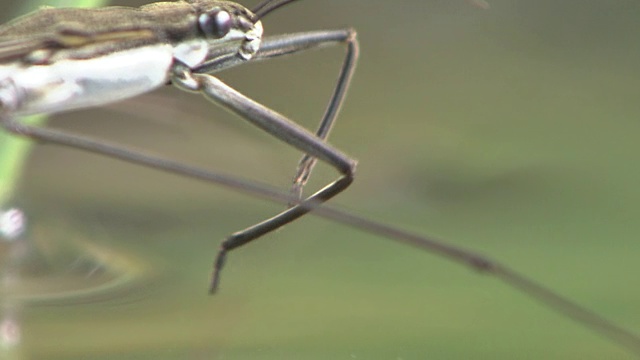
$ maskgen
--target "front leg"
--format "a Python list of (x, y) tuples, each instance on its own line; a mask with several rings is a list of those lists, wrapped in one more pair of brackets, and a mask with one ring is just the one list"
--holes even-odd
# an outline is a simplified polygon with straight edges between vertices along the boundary
[(356, 161), (352, 159), (337, 149), (326, 143), (320, 138), (278, 113), (248, 98), (212, 75), (195, 73), (186, 67), (178, 66), (172, 79), (172, 83), (184, 90), (200, 92), (208, 99), (222, 106), (277, 138), (313, 157), (326, 162), (343, 175), (336, 180), (329, 184), (308, 198), (273, 217), (232, 235), (223, 242), (215, 261), (210, 293), (215, 293), (219, 284), (220, 272), (224, 264), (227, 252), (250, 242), (308, 213), (318, 204), (328, 200), (344, 190), (352, 183), (355, 169)]
[[(356, 33), (352, 28), (342, 30), (333, 30), (306, 32), (273, 36), (263, 39), (260, 49), (251, 61), (259, 61), (298, 53), (325, 46), (333, 46), (341, 44), (347, 44), (347, 51), (335, 86), (326, 109), (316, 133), (317, 138), (326, 140), (335, 121), (346, 96), (355, 68), (359, 52), (359, 48)], [(307, 182), (316, 163), (316, 157), (309, 153), (305, 153), (299, 163), (293, 181), (292, 191), (298, 198), (302, 198), (302, 189)], [(246, 61), (236, 56), (229, 55), (216, 57), (193, 71), (199, 73), (210, 73), (245, 63)]]

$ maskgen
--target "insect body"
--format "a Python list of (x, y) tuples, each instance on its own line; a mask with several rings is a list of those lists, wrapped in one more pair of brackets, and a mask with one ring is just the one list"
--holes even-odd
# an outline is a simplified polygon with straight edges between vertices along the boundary
[[(325, 142), (343, 100), (354, 69), (357, 56), (357, 44), (353, 30), (321, 31), (288, 35), (272, 38), (263, 43), (261, 17), (290, 1), (267, 1), (250, 10), (234, 2), (209, 0), (192, 0), (150, 4), (140, 8), (110, 7), (99, 9), (44, 9), (3, 26), (0, 30), (0, 112), (3, 126), (11, 132), (50, 142), (77, 147), (134, 162), (141, 155), (91, 140), (24, 125), (15, 120), (16, 116), (40, 113), (50, 113), (105, 104), (141, 94), (170, 83), (184, 90), (198, 92), (305, 153), (294, 179), (293, 192), (299, 197), (317, 159), (327, 162), (341, 173), (342, 177), (310, 197), (309, 201), (317, 203), (327, 201), (351, 184), (356, 162)], [(237, 92), (210, 74), (247, 62), (285, 55), (328, 44), (346, 43), (348, 51), (335, 90), (316, 134), (310, 132), (277, 113)], [(233, 235), (223, 243), (215, 267), (211, 288), (212, 294), (218, 288), (219, 273), (228, 251), (253, 240), (309, 212), (309, 206), (294, 205), (298, 198), (292, 196), (290, 208), (273, 218)], [(147, 165), (161, 167), (149, 156), (142, 156)]]
[(99, 9), (44, 9), (4, 26), (0, 34), (0, 38), (16, 40), (4, 42), (0, 48), (0, 77), (3, 91), (2, 102), (4, 111), (17, 115), (58, 112), (76, 108), (89, 107), (117, 101), (150, 91), (167, 83), (179, 67), (194, 69), (203, 64), (217, 44), (236, 44), (236, 56), (249, 61), (258, 50), (262, 35), (262, 27), (259, 20), (254, 23), (249, 17), (254, 15), (233, 2), (201, 1), (192, 3), (181, 2), (153, 4), (137, 8), (118, 7)]

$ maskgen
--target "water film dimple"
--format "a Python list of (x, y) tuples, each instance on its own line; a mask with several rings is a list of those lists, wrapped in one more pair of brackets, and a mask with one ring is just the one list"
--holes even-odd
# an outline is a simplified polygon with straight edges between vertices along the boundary
[(43, 305), (52, 304), (61, 305), (99, 301), (103, 299), (111, 299), (119, 292), (136, 284), (149, 276), (150, 272), (148, 264), (131, 255), (116, 249), (88, 234), (84, 234), (70, 222), (54, 217), (48, 217), (39, 221), (28, 221), (28, 217), (23, 210), (16, 208), (0, 209), (0, 297), (4, 303), (9, 302), (25, 305)]

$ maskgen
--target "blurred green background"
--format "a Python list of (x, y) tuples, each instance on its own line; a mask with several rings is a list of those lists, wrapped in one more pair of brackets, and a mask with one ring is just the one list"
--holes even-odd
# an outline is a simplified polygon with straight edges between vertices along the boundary
[[(263, 20), (267, 34), (351, 26), (358, 30), (362, 54), (348, 99), (330, 141), (359, 160), (356, 183), (333, 202), (354, 212), (485, 253), (633, 331), (640, 332), (640, 222), (640, 172), (637, 160), (640, 147), (640, 41), (640, 3), (629, 0), (609, 1), (491, 0), (489, 10), (476, 1), (451, 0), (375, 1), (304, 0), (279, 10)], [(127, 280), (94, 292), (88, 269), (86, 291), (49, 302), (46, 291), (23, 311), (22, 357), (31, 359), (489, 359), (631, 359), (627, 351), (496, 281), (427, 254), (320, 219), (308, 217), (230, 255), (219, 296), (206, 296), (210, 266), (218, 244), (226, 235), (275, 214), (281, 207), (194, 181), (71, 150), (42, 145), (33, 152), (16, 198), (30, 210), (34, 233), (55, 242), (72, 239), (82, 252), (97, 246), (104, 272)], [(50, 126), (88, 134), (287, 188), (300, 154), (195, 95), (166, 89), (106, 108), (55, 115)], [(220, 75), (228, 84), (314, 130), (332, 89), (343, 54), (342, 48), (330, 48), (280, 60), (240, 67)], [(317, 187), (336, 176), (328, 167), (319, 167), (308, 189)], [(71, 264), (61, 260), (58, 275), (42, 279), (53, 293)], [(2, 17), (14, 12), (18, 2), (1, 0)], [(119, 5), (140, 6), (144, 1), (115, 1)]]

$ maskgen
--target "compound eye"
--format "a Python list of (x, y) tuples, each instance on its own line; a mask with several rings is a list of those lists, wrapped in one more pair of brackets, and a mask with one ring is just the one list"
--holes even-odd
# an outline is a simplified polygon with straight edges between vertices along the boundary
[(228, 34), (232, 27), (233, 23), (231, 16), (227, 11), (221, 10), (214, 10), (214, 11), (200, 15), (199, 20), (199, 25), (202, 31), (206, 36), (216, 38), (221, 38)]

